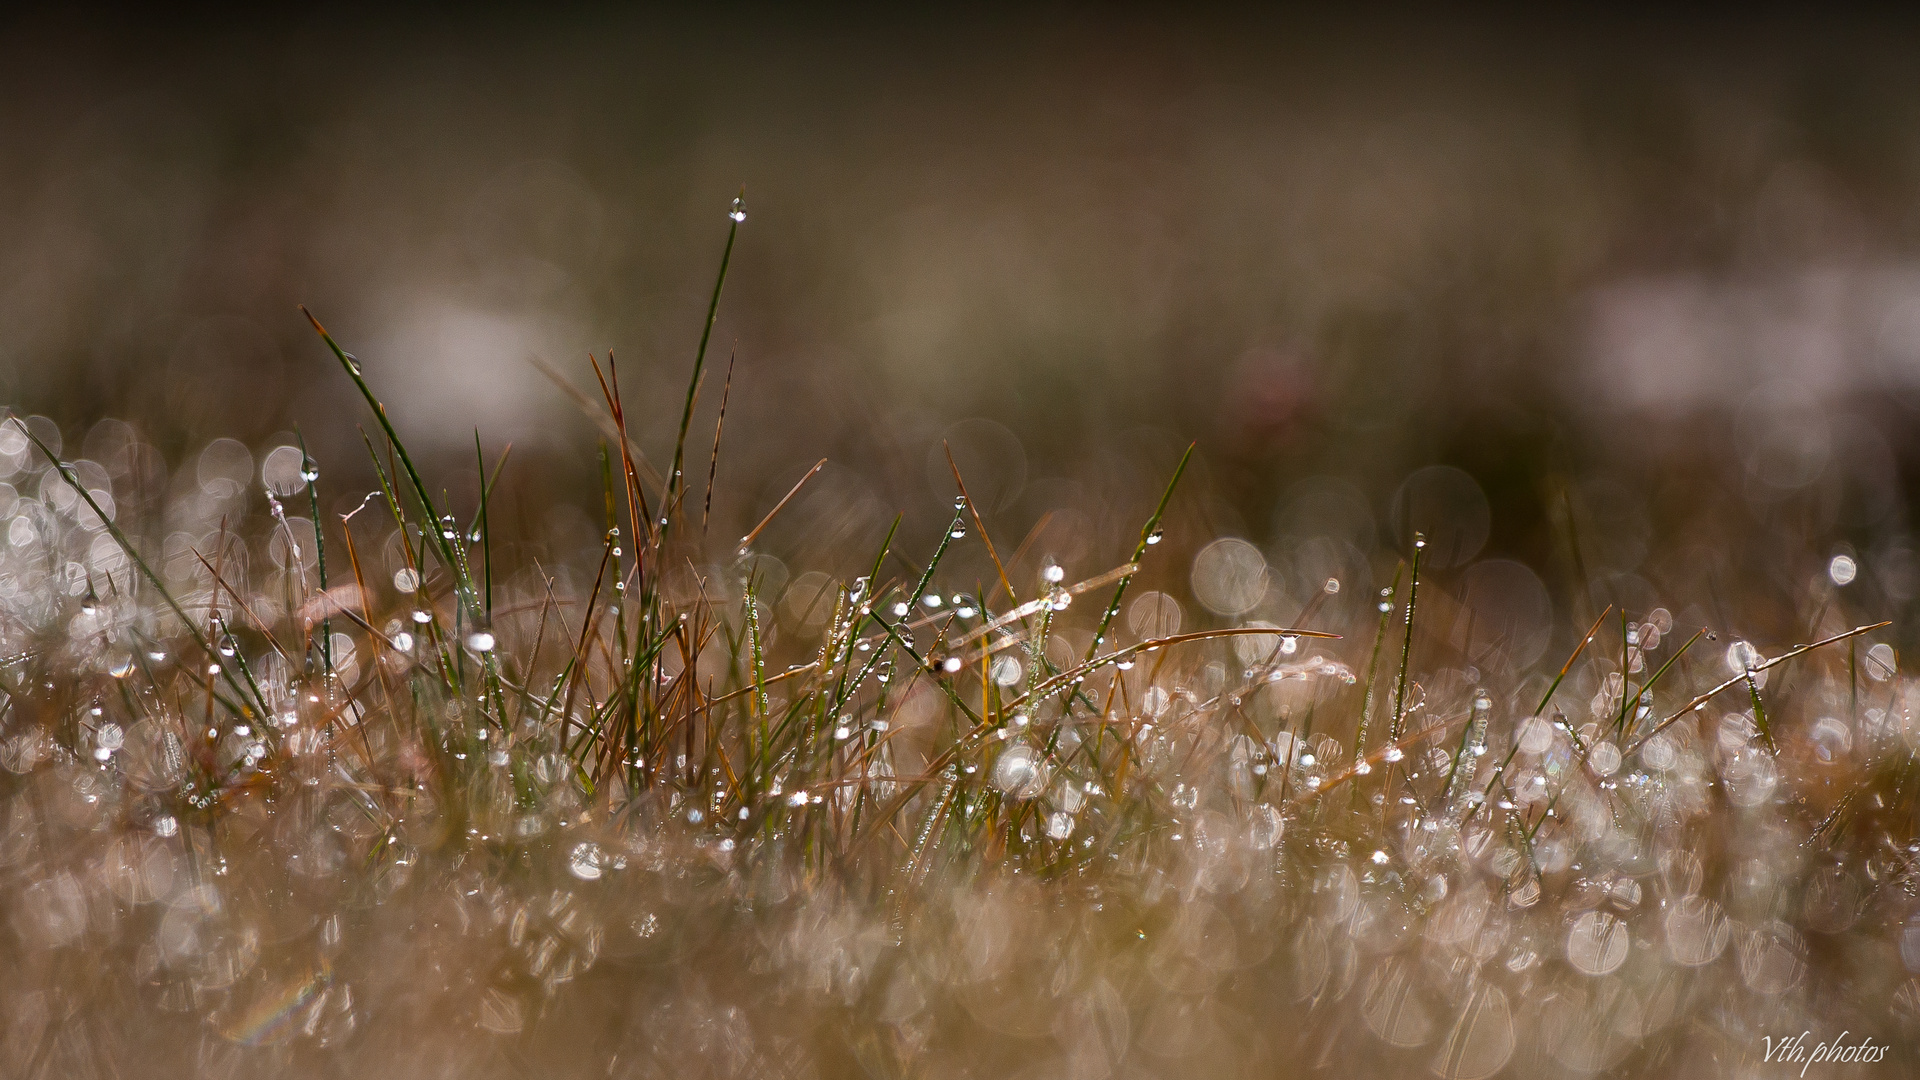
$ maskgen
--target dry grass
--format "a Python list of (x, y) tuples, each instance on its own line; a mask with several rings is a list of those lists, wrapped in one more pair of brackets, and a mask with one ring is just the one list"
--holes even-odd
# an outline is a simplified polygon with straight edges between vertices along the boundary
[[(1082, 581), (988, 533), (956, 465), (953, 520), (923, 563), (883, 542), (863, 575), (812, 589), (769, 579), (754, 540), (711, 544), (687, 449), (707, 353), (703, 338), (669, 468), (657, 471), (632, 443), (614, 361), (596, 362), (606, 530), (592, 565), (551, 567), (498, 556), (488, 497), (507, 460), (481, 461), (476, 512), (462, 522), (420, 472), (356, 360), (315, 324), (377, 420), (368, 444), (380, 488), (319, 532), (318, 470), (302, 456), (269, 462), (264, 496), (203, 481), (199, 496), (141, 500), (135, 458), (57, 470), (56, 432), (15, 420), (7, 438), (38, 448), (10, 482), (23, 492), (5, 551), (0, 883), (8, 919), (0, 1060), (7, 1075), (1056, 1076), (1731, 1074), (1756, 1065), (1766, 1036), (1871, 1037), (1907, 1069), (1920, 999), (1914, 820), (1920, 802), (1909, 682), (1833, 588), (1800, 596), (1804, 646), (1755, 651), (1728, 677), (1725, 639), (1659, 610), (1601, 610), (1560, 667), (1534, 671), (1459, 647), (1444, 582), (1429, 581), (1416, 542), (1371, 611), (1323, 620), (1332, 579), (1287, 629), (1223, 620), (1181, 633), (1178, 602), (1128, 588), (1146, 564), (1191, 556), (1160, 538), (1188, 459), (1165, 462), (1168, 481), (1126, 561)], [(959, 595), (939, 592), (943, 559), (977, 543), (995, 572)], [(196, 522), (204, 544), (159, 543)]]

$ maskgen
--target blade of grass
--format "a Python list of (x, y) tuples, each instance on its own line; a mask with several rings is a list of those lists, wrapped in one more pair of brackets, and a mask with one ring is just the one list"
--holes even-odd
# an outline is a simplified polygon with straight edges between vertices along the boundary
[[(305, 483), (315, 535), (317, 577), (320, 590), (324, 593), (328, 586), (323, 520), (320, 513), (317, 495), (317, 484), (318, 472), (307, 450), (303, 435), (296, 425), (295, 436), (302, 455), (302, 477)], [(332, 653), (330, 619), (323, 619), (321, 625), (322, 658), (327, 670), (331, 673), (334, 667)]]
[(1385, 594), (1387, 598), (1381, 612), (1367, 669), (1361, 714), (1355, 738), (1354, 751), (1356, 757), (1365, 753), (1366, 739), (1371, 724), (1377, 684), (1378, 666), (1386, 635), (1390, 627), (1394, 605), (1405, 564), (1396, 562), (1394, 577)]
[[(528, 361), (545, 376), (597, 426), (607, 438), (618, 440), (622, 437), (619, 428), (605, 411), (597, 407), (589, 396), (571, 383), (559, 370), (537, 355), (531, 355)], [(664, 500), (666, 490), (665, 481), (639, 447), (628, 438), (627, 450), (632, 456), (637, 469), (649, 485), (660, 492)]]
[(1674, 664), (1680, 660), (1700, 638), (1707, 633), (1704, 627), (1697, 631), (1684, 645), (1665, 661), (1631, 698), (1635, 704), (1629, 704), (1623, 697), (1623, 706), (1618, 725), (1619, 735), (1623, 739), (1630, 735), (1632, 727), (1637, 721), (1637, 702), (1651, 690)]
[(752, 530), (741, 538), (738, 545), (738, 554), (745, 555), (753, 542), (775, 517), (811, 478), (821, 470), (827, 462), (827, 458), (822, 458), (804, 475), (791, 488)]
[[(1017, 595), (980, 516), (977, 506), (970, 496), (948, 443), (943, 439), (942, 447), (960, 495), (961, 501), (972, 517), (977, 531), (980, 536), (995, 567), (1001, 586), (1012, 603), (1018, 604)], [(982, 605), (986, 602), (983, 594)]]
[[(1580, 640), (1544, 694), (1539, 704), (1526, 719), (1530, 720), (1543, 714), (1554, 694), (1588, 644), (1593, 641), (1601, 623), (1613, 609), (1609, 604), (1596, 618), (1594, 622)], [(1462, 820), (1462, 825), (1478, 811), (1480, 805), (1491, 805), (1492, 789), (1503, 781), (1504, 773), (1519, 750), (1518, 728), (1517, 724), (1512, 746), (1486, 786), (1479, 804), (1469, 808), (1466, 816)]]
[[(221, 657), (127, 537), (102, 509), (99, 503), (67, 466), (10, 408), (6, 415), (46, 458), (59, 476), (91, 509), (117, 544), (159, 594), (168, 607), (179, 619), (197, 646), (212, 664), (219, 665), (221, 673), (234, 693), (244, 699), (247, 690), (235, 677), (228, 665), (219, 664)], [(270, 715), (263, 700), (243, 707), (221, 699), (222, 703), (237, 715), (250, 715), (254, 704), (260, 708), (259, 717)]]
[(744, 192), (743, 186), (740, 195), (735, 199), (726, 242), (710, 299), (678, 430), (668, 482), (668, 505), (672, 504), (683, 487), (682, 472), (685, 445), (712, 331), (717, 321), (717, 313), (740, 223), (744, 218), (743, 206)]
[(1390, 728), (1390, 737), (1397, 740), (1400, 735), (1411, 650), (1411, 646), (1415, 625), (1420, 563), (1426, 544), (1424, 536), (1416, 532), (1410, 578), (1409, 595), (1405, 611), (1403, 646), (1396, 683), (1394, 712)]
[(422, 531), (450, 574), (456, 579), (456, 595), (464, 592), (469, 608), (477, 608), (471, 582), (465, 578), (462, 567), (441, 527), (434, 503), (422, 478), (380, 401), (371, 390), (356, 359), (343, 350), (304, 304), (300, 309), (345, 370), (375, 415), (399, 460), (427, 519)]
[(1664, 719), (1631, 745), (1629, 755), (1642, 747), (1652, 738), (1688, 714), (1701, 708), (1717, 694), (1749, 679), (1751, 674), (1757, 674), (1816, 649), (1861, 635), (1891, 625), (1891, 620), (1860, 626), (1796, 648), (1748, 669), (1716, 686), (1693, 699), (1682, 709)]
[(716, 422), (702, 515), (702, 532), (704, 537), (710, 516), (714, 486), (717, 473), (717, 465), (725, 416), (730, 396), (730, 390), (736, 354), (730, 353), (728, 365), (723, 384), (723, 389), (718, 416)]
[[(1191, 442), (1182, 455), (1154, 510), (1143, 527), (1139, 539), (1128, 563), (1137, 567), (1149, 547), (1160, 542), (1160, 524), (1175, 490), (1198, 444)], [(1132, 577), (1130, 573), (1121, 578), (1096, 628), (1085, 659), (1091, 660), (1104, 641), (1106, 634), (1118, 612), (1121, 603)]]
[[(411, 545), (405, 542), (407, 525), (397, 492), (368, 435), (362, 428), (363, 439), (375, 469), (379, 489), (394, 520), (402, 541), (401, 548), (406, 557), (408, 570), (413, 576), (415, 590), (427, 605), (422, 609), (429, 615), (425, 622), (415, 621), (423, 630), (432, 646), (439, 669), (443, 686), (450, 697), (459, 697), (461, 684), (457, 665), (450, 662), (446, 654), (446, 644), (437, 620), (433, 615), (426, 577)], [(422, 528), (421, 533), (432, 532), (432, 528)]]

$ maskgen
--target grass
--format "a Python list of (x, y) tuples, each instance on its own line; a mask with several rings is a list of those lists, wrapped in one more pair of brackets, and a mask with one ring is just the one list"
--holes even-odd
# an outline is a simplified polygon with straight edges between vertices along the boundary
[[(1185, 633), (1122, 617), (1137, 576), (1183, 579), (1189, 547), (1163, 541), (1194, 449), (1176, 459), (1127, 559), (1079, 582), (1049, 563), (1030, 581), (1004, 562), (952, 456), (953, 516), (922, 564), (897, 549), (899, 518), (858, 575), (806, 596), (761, 577), (755, 544), (822, 467), (817, 464), (737, 543), (707, 538), (728, 390), (723, 389), (702, 499), (688, 499), (688, 445), (740, 216), (736, 202), (665, 474), (634, 443), (613, 357), (595, 361), (604, 531), (591, 566), (516, 565), (489, 508), (510, 456), (474, 437), (477, 501), (465, 523), (417, 465), (365, 366), (307, 315), (376, 422), (365, 443), (378, 486), (355, 511), (315, 531), (310, 561), (281, 497), (321, 518), (321, 472), (301, 450), (302, 470), (188, 561), (156, 561), (159, 524), (120, 514), (27, 422), (9, 423), (39, 457), (13, 478), (27, 532), (6, 550), (1, 886), (8, 903), (5, 1072), (18, 1076), (344, 1074), (892, 1076), (1124, 1075), (1721, 1073), (1758, 1060), (1762, 1035), (1803, 1030), (1911, 1046), (1920, 997), (1901, 935), (1914, 902), (1916, 779), (1906, 677), (1859, 662), (1853, 646), (1886, 627), (1809, 591), (1804, 636), (1724, 678), (1667, 611), (1603, 610), (1554, 673), (1474, 667), (1417, 597), (1433, 595), (1416, 540), (1377, 603), (1331, 631), (1316, 622), (1335, 580), (1286, 628), (1221, 619)], [(991, 584), (936, 595), (949, 557), (977, 543), (995, 572)], [(286, 554), (281, 570), (229, 556), (236, 542)]]

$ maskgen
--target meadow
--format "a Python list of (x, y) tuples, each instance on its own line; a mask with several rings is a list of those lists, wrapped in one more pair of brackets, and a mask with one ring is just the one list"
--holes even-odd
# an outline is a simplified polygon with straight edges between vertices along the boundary
[[(944, 448), (952, 511), (929, 545), (909, 546), (896, 516), (877, 542), (805, 502), (821, 465), (756, 506), (745, 534), (715, 530), (736, 369), (711, 339), (746, 210), (735, 202), (668, 454), (642, 452), (612, 355), (558, 367), (600, 452), (563, 483), (598, 492), (566, 545), (538, 547), (495, 495), (521, 465), (479, 430), (469, 469), (433, 471), (407, 452), (411, 403), (382, 398), (383, 356), (358, 356), (310, 314), (317, 352), (358, 393), (363, 462), (316, 461), (299, 440), (257, 447), (221, 438), (173, 461), (115, 419), (78, 431), (12, 412), (0, 432), (0, 817), (0, 1070), (10, 1076), (1056, 1077), (1765, 1075), (1781, 1038), (1875, 1046), (1829, 1068), (1908, 1069), (1920, 1030), (1919, 715), (1871, 557), (1833, 544), (1819, 523), (1743, 539), (1731, 589), (1675, 538), (1664, 577), (1604, 573), (1611, 520), (1565, 503), (1551, 627), (1511, 569), (1476, 570), (1446, 472), (1402, 494), (1393, 529), (1331, 530), (1281, 560), (1211, 526), (1191, 485), (1195, 448), (1170, 447), (1106, 518), (1044, 516), (1023, 536), (990, 532), (994, 500), (970, 494), (967, 455)], [(372, 484), (329, 491), (357, 468)]]

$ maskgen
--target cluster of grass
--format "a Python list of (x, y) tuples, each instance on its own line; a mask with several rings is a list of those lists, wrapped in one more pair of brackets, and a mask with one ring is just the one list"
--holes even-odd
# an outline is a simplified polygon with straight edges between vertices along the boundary
[[(805, 596), (772, 596), (753, 545), (787, 499), (736, 544), (706, 539), (725, 406), (703, 470), (688, 450), (740, 210), (736, 205), (668, 467), (658, 471), (631, 440), (616, 366), (596, 362), (605, 530), (594, 566), (557, 569), (498, 559), (488, 502), (506, 464), (476, 450), (479, 500), (469, 516), (434, 495), (358, 360), (313, 324), (377, 421), (366, 439), (378, 489), (334, 527), (302, 528), (281, 499), (321, 520), (320, 469), (269, 479), (263, 513), (221, 522), (205, 550), (150, 544), (180, 507), (116, 504), (112, 467), (66, 465), (45, 426), (8, 422), (39, 454), (5, 554), (0, 889), (7, 910), (4, 1069), (15, 1076), (202, 1075), (1225, 1076), (1336, 1072), (1487, 1075), (1733, 1072), (1801, 1029), (1904, 1044), (1920, 1011), (1920, 923), (1910, 924), (1919, 787), (1907, 683), (1832, 595), (1807, 594), (1805, 643), (1764, 651), (1682, 626), (1665, 610), (1600, 612), (1557, 670), (1486, 671), (1458, 661), (1420, 620), (1433, 596), (1417, 539), (1361, 623), (1315, 628), (1333, 579), (1289, 626), (1222, 624), (1187, 632), (1128, 588), (1146, 562), (1175, 557), (1160, 526), (1188, 460), (1167, 461), (1167, 481), (1126, 562), (1078, 583), (1056, 565), (1015, 581), (953, 466), (954, 515), (922, 562), (894, 548), (899, 521), (858, 576)], [(935, 593), (943, 561), (962, 544), (981, 544), (995, 575), (960, 595)], [(775, 633), (775, 605), (802, 608), (793, 633)]]

